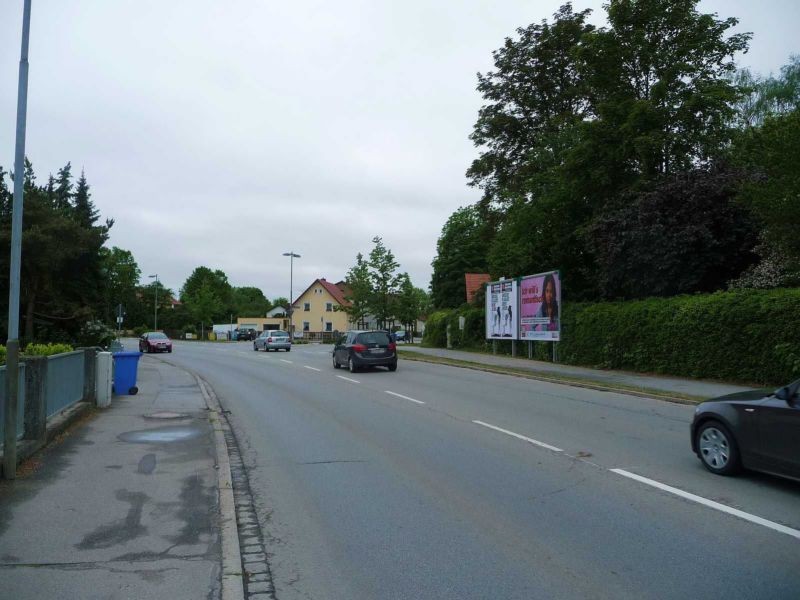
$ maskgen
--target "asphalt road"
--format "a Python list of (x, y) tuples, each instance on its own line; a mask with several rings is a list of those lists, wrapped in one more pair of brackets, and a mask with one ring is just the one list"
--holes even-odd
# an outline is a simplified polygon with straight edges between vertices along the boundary
[(438, 365), (403, 361), (395, 374), (380, 370), (356, 373), (332, 369), (329, 346), (295, 346), (291, 353), (254, 353), (250, 343), (177, 342), (173, 353), (143, 360), (165, 360), (196, 371), (212, 385), (230, 416), (244, 456), (268, 545), (279, 599), (312, 599), (751, 598), (800, 598), (800, 484), (754, 474), (725, 479), (708, 474), (690, 451), (688, 433), (693, 407)]

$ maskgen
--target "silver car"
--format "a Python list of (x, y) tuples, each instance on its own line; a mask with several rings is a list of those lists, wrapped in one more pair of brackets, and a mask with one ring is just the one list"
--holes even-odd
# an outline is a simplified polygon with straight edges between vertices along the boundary
[(253, 345), (254, 351), (262, 350), (266, 351), (275, 350), (280, 350), (291, 351), (291, 340), (288, 332), (277, 330), (269, 330), (263, 332), (254, 340)]

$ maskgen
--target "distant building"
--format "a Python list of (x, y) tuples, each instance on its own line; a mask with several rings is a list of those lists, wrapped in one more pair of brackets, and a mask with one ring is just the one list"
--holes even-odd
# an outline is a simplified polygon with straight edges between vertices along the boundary
[(297, 337), (305, 337), (313, 339), (320, 339), (329, 337), (335, 331), (343, 332), (349, 328), (349, 317), (342, 309), (350, 304), (345, 298), (347, 288), (344, 282), (330, 283), (324, 278), (318, 278), (307, 289), (296, 298), (292, 304), (292, 330)]
[(490, 275), (483, 273), (465, 273), (466, 293), (466, 302), (471, 304), (478, 290), (480, 290), (482, 286), (490, 281)]

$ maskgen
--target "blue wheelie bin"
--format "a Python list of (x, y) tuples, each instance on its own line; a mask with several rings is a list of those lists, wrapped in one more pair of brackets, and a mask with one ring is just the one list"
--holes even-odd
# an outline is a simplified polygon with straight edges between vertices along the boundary
[(112, 354), (114, 363), (114, 370), (112, 392), (118, 395), (134, 395), (138, 393), (138, 388), (136, 386), (138, 363), (142, 353), (137, 351), (121, 351)]

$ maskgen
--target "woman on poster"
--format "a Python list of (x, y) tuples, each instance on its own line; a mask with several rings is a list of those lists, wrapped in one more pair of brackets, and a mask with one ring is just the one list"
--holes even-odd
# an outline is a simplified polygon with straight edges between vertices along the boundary
[(541, 331), (558, 331), (559, 327), (559, 308), (557, 298), (555, 276), (551, 273), (545, 276), (543, 284), (543, 289), (542, 302), (536, 317), (546, 318), (550, 321), (544, 324), (538, 325), (537, 329)]

